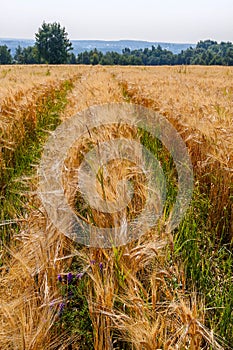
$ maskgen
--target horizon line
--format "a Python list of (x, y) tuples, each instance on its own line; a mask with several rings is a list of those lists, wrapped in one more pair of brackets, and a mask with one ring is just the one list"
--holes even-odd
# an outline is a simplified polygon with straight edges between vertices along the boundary
[[(165, 43), (174, 44), (189, 44), (196, 45), (196, 42), (192, 42), (172, 41), (155, 41), (140, 39), (68, 39), (71, 41), (93, 41), (108, 42), (112, 42), (129, 41), (136, 42), (155, 43), (160, 43), (167, 44)], [(0, 37), (0, 40), (26, 40), (35, 41), (35, 39), (33, 38), (14, 37), (13, 37)], [(198, 41), (203, 40), (211, 40), (216, 41), (218, 40), (212, 39), (201, 39)]]

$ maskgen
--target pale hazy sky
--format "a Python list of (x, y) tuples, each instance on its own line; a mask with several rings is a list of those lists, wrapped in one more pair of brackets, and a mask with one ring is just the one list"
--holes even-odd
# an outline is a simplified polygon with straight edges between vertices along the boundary
[(70, 39), (99, 39), (110, 40), (129, 39), (155, 41), (195, 43), (200, 40), (209, 39), (214, 39), (218, 41), (233, 41), (233, 0), (120, 0), (4, 0), (0, 0), (0, 38), (27, 38), (34, 39), (34, 35), (43, 22), (59, 22), (66, 27)]

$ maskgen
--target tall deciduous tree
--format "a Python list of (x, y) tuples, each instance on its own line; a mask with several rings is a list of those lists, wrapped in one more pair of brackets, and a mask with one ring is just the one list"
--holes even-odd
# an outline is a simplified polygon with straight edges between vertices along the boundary
[(71, 43), (68, 38), (68, 35), (64, 27), (61, 27), (60, 23), (55, 22), (53, 23), (48, 23), (48, 24), (44, 22), (41, 27), (35, 35), (36, 39), (36, 45), (41, 63), (56, 64), (63, 64), (68, 62), (70, 54), (68, 53), (73, 49)]

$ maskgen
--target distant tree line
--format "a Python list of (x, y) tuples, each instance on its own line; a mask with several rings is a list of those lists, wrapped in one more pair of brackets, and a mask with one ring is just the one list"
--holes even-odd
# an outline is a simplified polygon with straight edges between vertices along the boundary
[(120, 54), (116, 52), (108, 52), (104, 54), (96, 49), (89, 51), (82, 52), (76, 56), (71, 51), (73, 50), (72, 45), (64, 28), (58, 23), (47, 24), (44, 22), (35, 35), (35, 45), (24, 48), (18, 46), (13, 57), (9, 48), (5, 45), (0, 47), (0, 64), (68, 64), (107, 65), (143, 65), (147, 66), (166, 65), (222, 65), (233, 66), (233, 44), (230, 42), (224, 42), (218, 43), (212, 40), (199, 41), (194, 49), (191, 47), (185, 50), (182, 50), (179, 54), (175, 54), (168, 50), (164, 49), (159, 45), (157, 47), (153, 46), (149, 48), (133, 50), (126, 48)]
[(233, 44), (230, 42), (222, 42), (219, 44), (215, 41), (207, 40), (198, 42), (195, 49), (191, 47), (185, 50), (183, 50), (178, 54), (173, 54), (170, 50), (162, 49), (160, 45), (156, 47), (134, 50), (131, 51), (129, 48), (125, 48), (121, 54), (114, 52), (108, 52), (104, 54), (96, 49), (89, 52), (86, 51), (77, 55), (76, 62), (78, 64), (90, 64), (94, 65), (98, 64), (103, 65), (143, 65), (147, 66), (166, 65), (224, 65), (233, 66)]

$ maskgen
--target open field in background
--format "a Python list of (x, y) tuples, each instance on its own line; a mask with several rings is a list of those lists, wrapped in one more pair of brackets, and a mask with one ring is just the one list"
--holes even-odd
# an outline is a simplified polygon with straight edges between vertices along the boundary
[[(0, 292), (0, 349), (93, 349), (97, 350), (160, 349), (231, 349), (233, 342), (233, 258), (232, 253), (233, 231), (233, 67), (200, 67), (196, 66), (154, 67), (46, 66), (0, 66), (0, 207), (1, 211)], [(58, 232), (49, 221), (36, 193), (38, 179), (36, 171), (44, 144), (49, 134), (59, 123), (90, 106), (111, 102), (126, 102), (138, 104), (152, 109), (165, 116), (176, 128), (187, 145), (194, 169), (195, 184), (192, 202), (186, 215), (179, 227), (167, 237), (162, 228), (146, 233), (143, 238), (124, 247), (103, 250), (79, 246)], [(165, 149), (147, 134), (135, 135), (135, 131), (121, 127), (106, 130), (102, 129), (79, 140), (70, 152), (66, 164), (68, 171), (64, 175), (63, 185), (68, 200), (85, 220), (105, 226), (107, 220), (114, 223), (114, 217), (106, 217), (88, 207), (77, 193), (71, 192), (76, 179), (72, 175), (72, 168), (80, 163), (81, 156), (100, 140), (114, 139), (117, 135), (139, 139), (160, 161), (169, 183), (167, 191), (167, 212), (171, 209), (177, 187), (174, 166)], [(140, 175), (134, 173), (133, 181), (138, 191), (132, 214), (139, 212), (144, 196)], [(112, 187), (116, 186), (116, 181), (128, 174), (125, 170), (129, 165), (112, 164)]]

